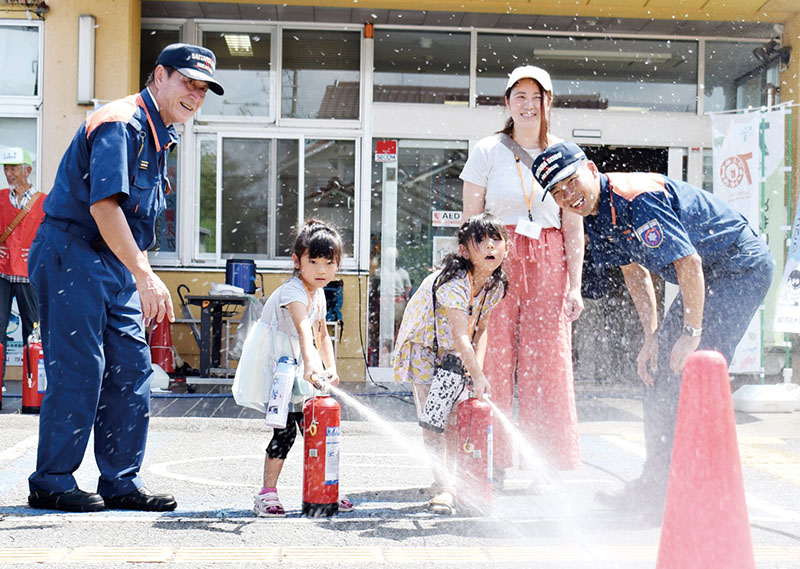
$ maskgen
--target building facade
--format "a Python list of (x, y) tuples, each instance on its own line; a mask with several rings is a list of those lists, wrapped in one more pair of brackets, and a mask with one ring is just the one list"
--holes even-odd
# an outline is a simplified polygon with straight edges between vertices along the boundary
[[(428, 2), (386, 0), (267, 3), (254, 1), (98, 0), (0, 0), (0, 41), (4, 81), (0, 91), (0, 145), (22, 145), (36, 152), (35, 183), (47, 192), (61, 156), (78, 125), (97, 106), (140, 89), (162, 47), (176, 41), (204, 44), (218, 55), (217, 75), (227, 91), (224, 97), (209, 96), (195, 119), (180, 127), (181, 143), (170, 159), (173, 187), (150, 259), (173, 293), (183, 283), (195, 294), (206, 294), (211, 282), (224, 282), (227, 259), (254, 259), (268, 293), (291, 272), (292, 227), (311, 215), (336, 223), (346, 242), (346, 258), (342, 264), (342, 314), (337, 347), (341, 375), (351, 381), (386, 380), (393, 340), (409, 287), (415, 287), (450, 245), (461, 206), (460, 170), (472, 144), (501, 128), (505, 118), (502, 96), (507, 75), (517, 65), (534, 64), (548, 69), (554, 81), (553, 133), (587, 146), (601, 165), (616, 169), (659, 171), (711, 189), (711, 114), (798, 100), (800, 89), (800, 8), (788, 0), (713, 2), (702, 0), (675, 2), (584, 0), (574, 3), (440, 1), (432, 11)], [(198, 351), (185, 325), (177, 325), (172, 335), (180, 352), (191, 362)], [(775, 199), (770, 207), (777, 213), (798, 198)], [(797, 162), (798, 146), (793, 135), (791, 163)], [(772, 250), (782, 259), (784, 245), (776, 242)], [(792, 189), (800, 180), (795, 170), (790, 175)]]

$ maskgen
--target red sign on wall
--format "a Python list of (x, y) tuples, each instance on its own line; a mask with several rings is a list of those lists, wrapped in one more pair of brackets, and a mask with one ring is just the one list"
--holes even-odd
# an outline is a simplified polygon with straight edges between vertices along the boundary
[(376, 140), (375, 155), (375, 162), (395, 162), (397, 159), (397, 140)]

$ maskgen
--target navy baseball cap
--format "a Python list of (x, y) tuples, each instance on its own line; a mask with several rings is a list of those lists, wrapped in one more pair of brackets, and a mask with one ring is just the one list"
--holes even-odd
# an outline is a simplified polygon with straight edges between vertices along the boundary
[(183, 75), (190, 78), (207, 82), (211, 91), (218, 95), (224, 95), (224, 88), (213, 78), (216, 62), (215, 54), (210, 50), (204, 47), (189, 44), (177, 43), (166, 46), (159, 55), (156, 65), (173, 67)]
[(543, 189), (545, 196), (557, 182), (565, 179), (575, 173), (586, 158), (584, 151), (577, 144), (570, 142), (562, 142), (551, 145), (535, 158), (532, 167), (533, 176)]

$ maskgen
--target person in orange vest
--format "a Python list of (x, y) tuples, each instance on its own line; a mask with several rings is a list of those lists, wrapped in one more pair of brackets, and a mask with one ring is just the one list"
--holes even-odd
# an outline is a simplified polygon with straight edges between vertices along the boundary
[(20, 147), (11, 147), (3, 150), (0, 157), (8, 187), (0, 190), (0, 274), (0, 324), (3, 328), (2, 340), (3, 348), (3, 377), (5, 373), (5, 363), (7, 355), (7, 336), (5, 332), (11, 313), (12, 300), (16, 297), (21, 321), (23, 342), (26, 342), (33, 328), (33, 324), (39, 320), (39, 310), (36, 292), (28, 279), (28, 252), (44, 215), (42, 206), (44, 195), (34, 189), (29, 180), (33, 167), (33, 160), (30, 152)]

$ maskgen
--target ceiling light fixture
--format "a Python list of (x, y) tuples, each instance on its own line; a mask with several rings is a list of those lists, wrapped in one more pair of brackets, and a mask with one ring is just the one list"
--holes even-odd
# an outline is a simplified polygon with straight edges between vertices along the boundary
[(224, 36), (230, 55), (237, 57), (253, 57), (253, 53), (250, 36), (246, 34), (226, 34)]
[(672, 57), (672, 53), (664, 53), (625, 51), (603, 50), (584, 50), (577, 49), (573, 50), (534, 50), (533, 54), (537, 59), (546, 60), (578, 60), (587, 59), (605, 61), (634, 62), (646, 62), (655, 63), (669, 61)]

